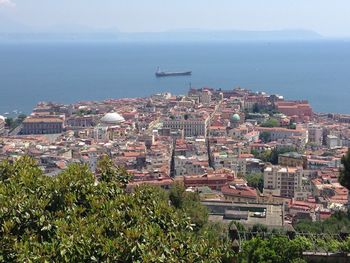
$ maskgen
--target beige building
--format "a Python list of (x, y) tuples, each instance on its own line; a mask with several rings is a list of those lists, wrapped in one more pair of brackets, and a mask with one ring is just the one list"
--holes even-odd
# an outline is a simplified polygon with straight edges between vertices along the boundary
[(307, 160), (306, 156), (300, 154), (296, 152), (290, 152), (288, 153), (280, 154), (278, 157), (278, 164), (282, 166), (297, 167), (301, 167), (306, 168), (307, 166)]
[(323, 143), (323, 128), (320, 126), (312, 124), (311, 124), (308, 126), (309, 142), (314, 144), (318, 146), (321, 146)]
[(212, 91), (207, 90), (203, 90), (200, 94), (200, 102), (203, 104), (210, 104), (211, 100), (212, 93), (210, 92)]
[(264, 192), (273, 192), (273, 194), (277, 194), (284, 197), (294, 198), (296, 193), (300, 191), (302, 187), (303, 169), (300, 167), (294, 167), (272, 166), (268, 166), (264, 171)]
[(299, 137), (302, 141), (303, 144), (306, 144), (308, 141), (308, 130), (304, 129), (290, 129), (278, 127), (269, 128), (265, 127), (259, 127), (258, 129), (260, 133), (265, 132), (266, 132), (270, 134), (270, 140), (273, 141), (281, 140), (295, 137)]
[(184, 136), (187, 137), (198, 136), (202, 136), (206, 137), (209, 124), (209, 114), (180, 114), (182, 115), (172, 116), (163, 121), (163, 128), (168, 128), (172, 130), (183, 130), (184, 132)]
[(65, 127), (64, 126), (64, 117), (62, 116), (28, 116), (23, 122), (22, 134), (26, 135), (33, 134), (57, 134), (62, 133)]

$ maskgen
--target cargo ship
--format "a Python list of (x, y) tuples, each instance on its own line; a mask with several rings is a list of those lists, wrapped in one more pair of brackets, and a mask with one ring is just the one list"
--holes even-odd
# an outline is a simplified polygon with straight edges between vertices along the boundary
[(175, 72), (171, 72), (161, 71), (159, 67), (158, 68), (155, 74), (157, 78), (158, 77), (162, 77), (175, 76), (187, 76), (192, 75), (192, 71), (187, 71)]

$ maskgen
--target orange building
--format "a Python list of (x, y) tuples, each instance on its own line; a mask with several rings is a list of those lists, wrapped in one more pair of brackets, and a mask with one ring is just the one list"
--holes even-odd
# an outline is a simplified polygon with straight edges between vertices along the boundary
[(277, 101), (275, 105), (278, 111), (292, 118), (296, 121), (300, 121), (303, 122), (307, 121), (311, 119), (313, 115), (313, 112), (311, 107), (308, 101)]

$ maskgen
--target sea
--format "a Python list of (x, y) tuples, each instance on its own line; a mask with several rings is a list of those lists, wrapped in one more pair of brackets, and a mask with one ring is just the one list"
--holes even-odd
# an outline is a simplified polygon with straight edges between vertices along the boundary
[[(204, 43), (131, 43), (80, 41), (54, 42), (0, 42), (0, 115), (23, 112), (28, 114), (39, 101), (52, 101), (66, 104), (81, 101), (129, 97), (145, 97), (155, 93), (168, 92), (175, 94), (186, 94), (190, 86), (197, 88), (204, 87), (227, 89), (239, 87), (281, 95), (288, 99), (307, 99), (316, 112), (350, 113), (350, 40), (322, 40), (305, 42), (268, 42)], [(163, 70), (176, 71), (193, 70), (193, 76), (156, 78), (154, 74), (158, 66)]]

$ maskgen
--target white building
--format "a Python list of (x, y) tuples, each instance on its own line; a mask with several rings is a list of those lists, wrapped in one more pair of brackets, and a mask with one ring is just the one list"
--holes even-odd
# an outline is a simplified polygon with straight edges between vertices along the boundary
[(331, 149), (333, 149), (337, 147), (341, 146), (341, 141), (337, 136), (333, 135), (327, 135), (327, 147)]

